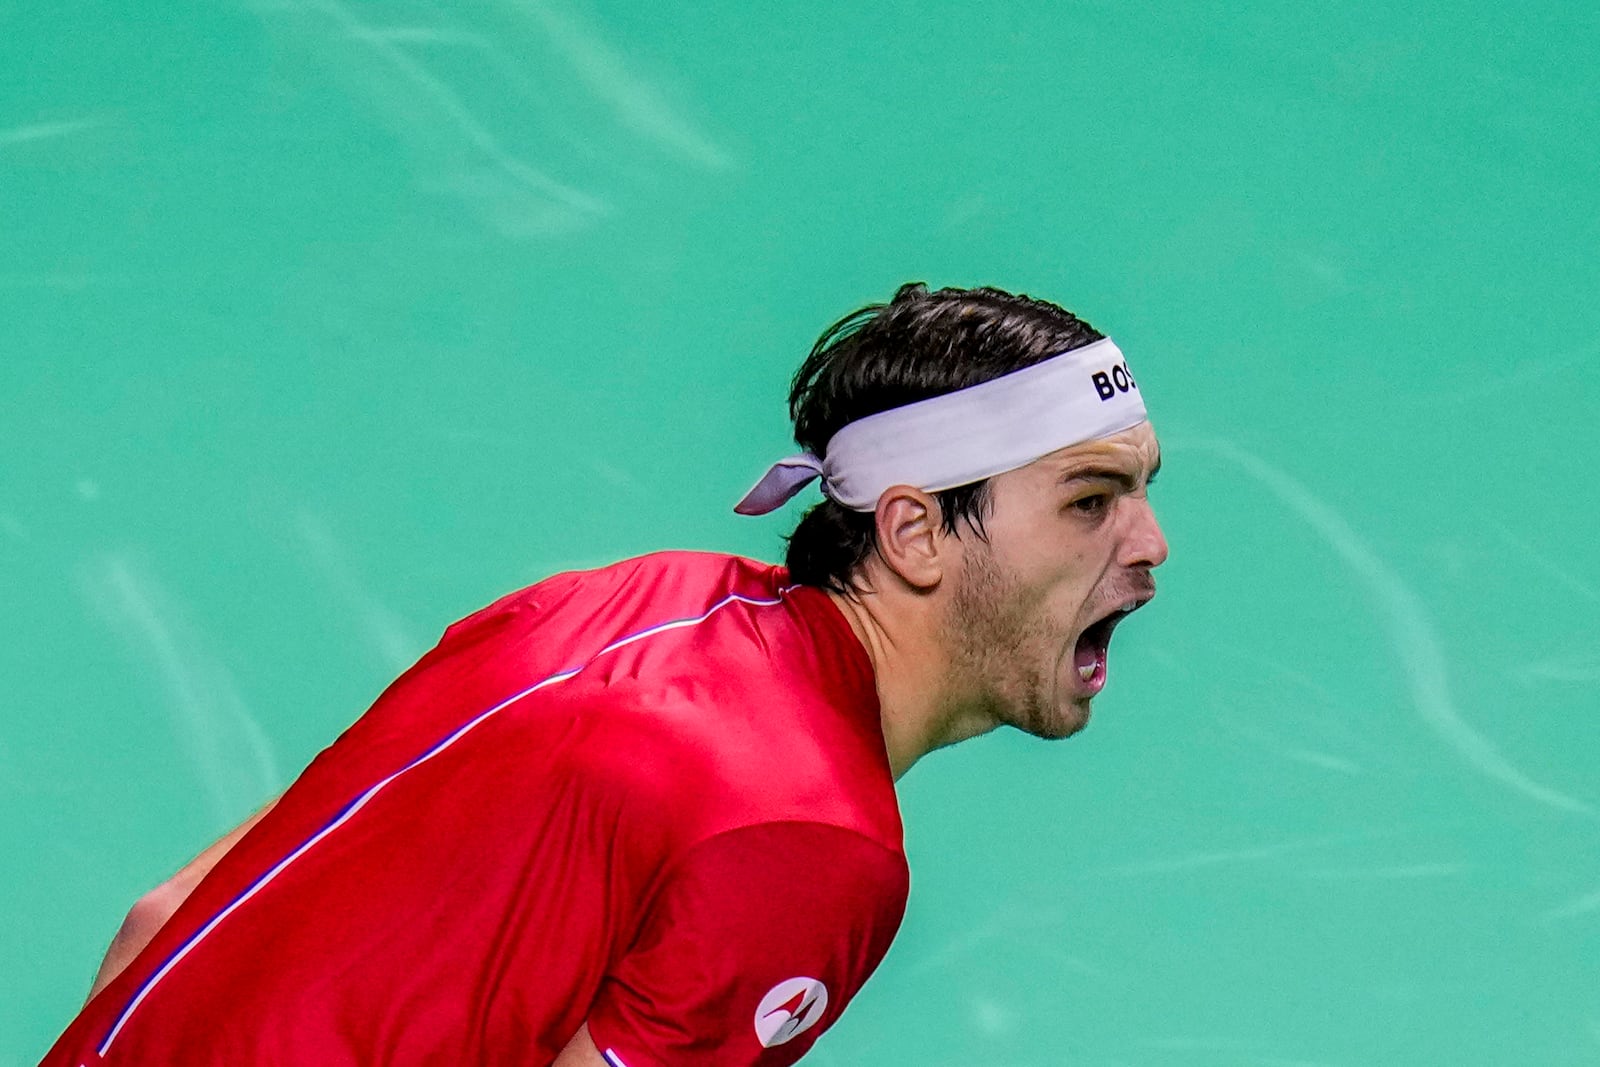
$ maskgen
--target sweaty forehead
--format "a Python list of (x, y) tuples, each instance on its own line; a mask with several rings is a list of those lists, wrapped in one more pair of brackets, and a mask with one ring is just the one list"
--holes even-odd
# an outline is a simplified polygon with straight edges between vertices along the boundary
[(1074, 468), (1111, 466), (1127, 474), (1149, 476), (1161, 464), (1159, 443), (1150, 422), (1146, 421), (1116, 434), (1066, 447), (1046, 455), (1030, 466), (1044, 468), (1052, 474), (1067, 474)]

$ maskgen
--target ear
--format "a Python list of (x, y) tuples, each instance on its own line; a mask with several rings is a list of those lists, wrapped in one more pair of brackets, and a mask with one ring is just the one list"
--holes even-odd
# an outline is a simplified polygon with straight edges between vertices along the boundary
[(949, 564), (942, 528), (942, 511), (937, 500), (930, 494), (910, 486), (893, 486), (880, 495), (875, 511), (875, 524), (878, 554), (886, 566), (910, 585), (921, 591), (930, 591), (940, 583)]

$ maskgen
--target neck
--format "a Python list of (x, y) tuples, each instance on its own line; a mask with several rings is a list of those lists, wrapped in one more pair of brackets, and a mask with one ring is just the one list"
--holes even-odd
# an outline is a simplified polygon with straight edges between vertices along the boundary
[(872, 584), (848, 594), (828, 592), (866, 651), (873, 667), (885, 743), (894, 777), (898, 780), (923, 756), (936, 749), (988, 732), (998, 724), (974, 700), (964, 699), (951, 683), (949, 667), (951, 660), (939, 627), (938, 592), (916, 590), (897, 582), (894, 575), (872, 575)]

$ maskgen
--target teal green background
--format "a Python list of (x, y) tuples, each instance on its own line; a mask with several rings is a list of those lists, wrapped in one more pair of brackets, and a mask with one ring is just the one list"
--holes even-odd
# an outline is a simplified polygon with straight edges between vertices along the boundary
[(1600, 1064), (1600, 560), (1594, 412), (1600, 400), (1600, 20), (1591, 4), (1295, 3), (622, 3), (617, 0), (263, 0), (9, 5), (0, 14), (0, 755), (0, 1066), (34, 1063), (75, 1012), (105, 946), (131, 902), (286, 783), (452, 620), (549, 572), (670, 546), (775, 556), (797, 512), (740, 520), (730, 504), (789, 443), (782, 397), (791, 371), (824, 325), (906, 281), (1000, 285), (1063, 302), (1118, 339), (1136, 369), (1166, 453), (1154, 500), (1173, 549), (1156, 604), (1123, 629), (1092, 728), (1063, 745), (999, 734), (929, 758), (901, 783), (915, 887), (903, 932), (877, 976), (807, 1062), (818, 1064), (1347, 1067)]

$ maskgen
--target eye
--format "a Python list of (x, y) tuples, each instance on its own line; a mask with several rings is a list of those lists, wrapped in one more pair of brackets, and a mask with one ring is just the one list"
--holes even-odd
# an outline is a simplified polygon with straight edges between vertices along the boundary
[(1110, 495), (1106, 493), (1097, 493), (1076, 500), (1070, 505), (1073, 509), (1085, 514), (1097, 514), (1104, 510), (1110, 501)]

